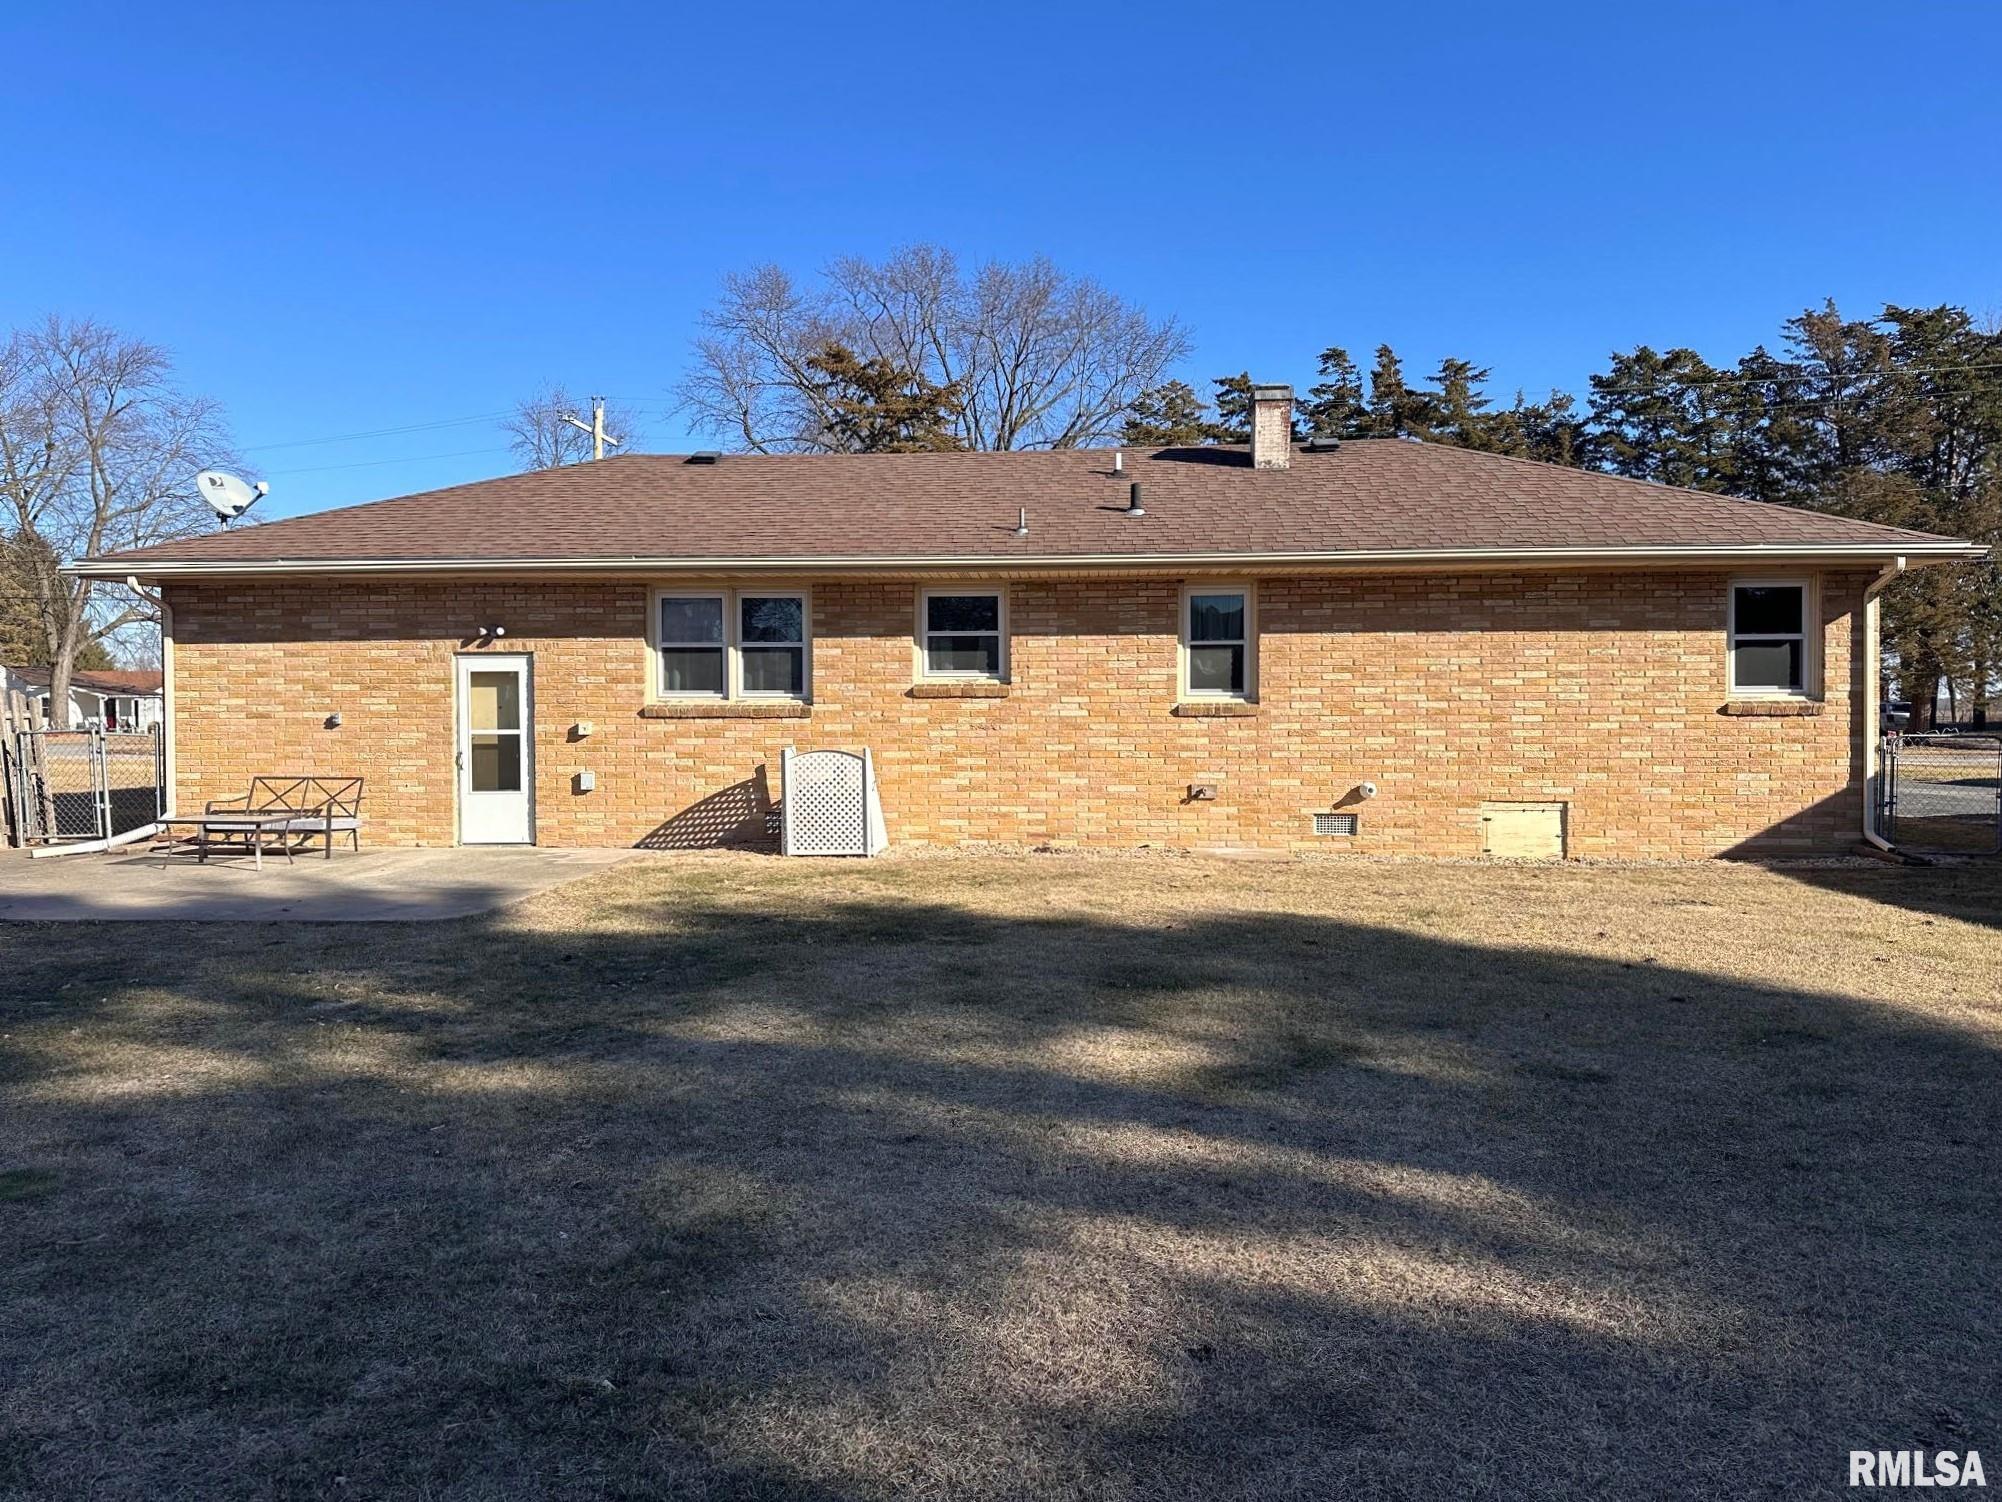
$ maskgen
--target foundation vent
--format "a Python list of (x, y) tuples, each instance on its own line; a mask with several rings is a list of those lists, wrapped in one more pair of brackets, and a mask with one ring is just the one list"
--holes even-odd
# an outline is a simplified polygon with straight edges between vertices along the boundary
[(1359, 831), (1359, 816), (1353, 813), (1321, 812), (1312, 814), (1313, 834), (1317, 836), (1355, 836)]

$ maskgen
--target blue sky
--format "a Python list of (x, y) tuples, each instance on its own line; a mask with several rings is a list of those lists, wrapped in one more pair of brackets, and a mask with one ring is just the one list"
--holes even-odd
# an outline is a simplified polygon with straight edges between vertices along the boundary
[[(0, 100), (0, 322), (89, 315), (169, 346), (186, 385), (222, 399), (252, 472), (271, 479), (267, 517), (451, 483), (508, 468), (493, 415), (547, 378), (614, 395), (647, 412), (644, 447), (687, 448), (692, 439), (666, 409), (698, 316), (725, 272), (771, 259), (806, 272), (836, 255), (936, 240), (971, 260), (1044, 254), (1190, 326), (1192, 380), (1247, 367), (1260, 379), (1305, 379), (1321, 346), (1395, 344), (1416, 374), (1452, 353), (1492, 366), (1496, 390), (1580, 388), (1612, 348), (1685, 343), (1729, 360), (1808, 303), (1956, 302), (2002, 314), (2002, 91), (1991, 86), (2002, 8), (1986, 5), (1200, 7), (487, 5), (223, 6), (171, 5), (11, 6), (0, 19), (0, 55), (13, 59)], [(450, 425), (335, 444), (297, 441), (429, 422)]]

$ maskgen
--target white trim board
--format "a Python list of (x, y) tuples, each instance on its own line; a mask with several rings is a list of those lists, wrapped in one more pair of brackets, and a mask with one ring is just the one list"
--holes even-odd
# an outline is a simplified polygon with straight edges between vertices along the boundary
[(1893, 541), (1879, 544), (1773, 544), (1678, 547), (1417, 549), (1308, 552), (1031, 555), (797, 556), (656, 558), (379, 558), (143, 561), (82, 560), (64, 564), (62, 572), (77, 577), (155, 580), (217, 576), (363, 574), (617, 575), (789, 573), (797, 575), (867, 573), (896, 575), (937, 571), (1005, 576), (1017, 572), (1120, 572), (1194, 569), (1216, 574), (1252, 569), (1314, 572), (1347, 569), (1590, 568), (1742, 564), (1756, 566), (1851, 562), (1858, 563), (1975, 561), (1989, 556), (1987, 546), (1962, 542), (1906, 543)]

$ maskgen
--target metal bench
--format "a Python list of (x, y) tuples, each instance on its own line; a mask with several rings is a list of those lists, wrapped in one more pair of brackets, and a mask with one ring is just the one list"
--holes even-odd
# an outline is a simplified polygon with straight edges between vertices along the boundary
[[(236, 834), (250, 834), (255, 825), (259, 834), (277, 833), (288, 847), (305, 848), (315, 839), (324, 841), (324, 858), (331, 859), (336, 837), (346, 835), (358, 853), (364, 779), (357, 777), (299, 776), (254, 776), (247, 794), (207, 801), (200, 822), (205, 844)], [(232, 828), (231, 815), (245, 822)]]

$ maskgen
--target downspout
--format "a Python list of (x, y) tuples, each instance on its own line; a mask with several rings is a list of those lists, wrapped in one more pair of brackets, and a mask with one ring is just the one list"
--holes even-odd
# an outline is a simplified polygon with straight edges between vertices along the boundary
[[(161, 658), (162, 668), (161, 717), (159, 726), (161, 779), (160, 812), (163, 818), (173, 816), (176, 810), (176, 769), (174, 723), (175, 691), (174, 617), (164, 586), (160, 591)], [(139, 587), (137, 578), (128, 578), (128, 584), (136, 591)]]
[(1896, 854), (1895, 847), (1878, 833), (1876, 826), (1877, 801), (1874, 792), (1881, 769), (1882, 718), (1880, 702), (1881, 682), (1881, 656), (1878, 597), (1883, 589), (1906, 571), (1907, 559), (1901, 556), (1885, 567), (1863, 593), (1864, 721), (1864, 777), (1862, 781), (1863, 814), (1862, 829), (1866, 842), (1887, 853)]

